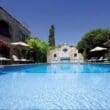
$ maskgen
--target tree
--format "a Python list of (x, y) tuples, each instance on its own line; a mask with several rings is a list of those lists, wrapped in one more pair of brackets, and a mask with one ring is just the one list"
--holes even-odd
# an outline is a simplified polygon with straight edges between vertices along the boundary
[(26, 41), (28, 45), (30, 45), (32, 48), (32, 54), (35, 62), (46, 62), (47, 56), (47, 52), (49, 48), (49, 47), (48, 43), (44, 41), (39, 39), (40, 38), (31, 38)]
[(51, 28), (49, 30), (49, 37), (48, 42), (50, 47), (54, 48), (55, 46), (55, 30), (54, 25), (51, 25)]
[(91, 55), (90, 50), (95, 47), (98, 46), (103, 46), (101, 47), (105, 46), (103, 44), (110, 39), (110, 30), (108, 29), (96, 29), (94, 30), (93, 30), (85, 34), (79, 42), (78, 41), (77, 47), (79, 51), (79, 52), (84, 53), (85, 59), (87, 59), (91, 57)]

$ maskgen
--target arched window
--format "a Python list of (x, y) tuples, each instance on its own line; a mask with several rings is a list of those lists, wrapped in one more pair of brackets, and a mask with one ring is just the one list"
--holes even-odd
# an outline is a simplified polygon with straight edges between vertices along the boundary
[(74, 57), (77, 57), (77, 53), (76, 54), (75, 52)]
[(9, 27), (8, 23), (4, 22), (6, 21), (1, 20), (0, 23), (0, 35), (7, 37), (11, 37), (10, 31), (10, 27)]
[(68, 50), (69, 49), (65, 48), (64, 47), (63, 52), (67, 52)]
[(55, 55), (54, 53), (54, 58), (57, 57), (56, 53)]

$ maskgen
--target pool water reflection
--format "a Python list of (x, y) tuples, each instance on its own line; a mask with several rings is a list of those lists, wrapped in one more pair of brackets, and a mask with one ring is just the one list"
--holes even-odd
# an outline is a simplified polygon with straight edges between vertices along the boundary
[(84, 109), (89, 110), (99, 110), (97, 109), (104, 110), (109, 110), (110, 108), (110, 65), (100, 64), (50, 64), (52, 65), (46, 64), (40, 64), (36, 65), (25, 66), (13, 67), (8, 67), (1, 69), (0, 70), (0, 109), (24, 109), (29, 110), (33, 109), (48, 110), (53, 109), (58, 110), (62, 109), (63, 110), (68, 110), (66, 109), (72, 110), (76, 109), (80, 110)]

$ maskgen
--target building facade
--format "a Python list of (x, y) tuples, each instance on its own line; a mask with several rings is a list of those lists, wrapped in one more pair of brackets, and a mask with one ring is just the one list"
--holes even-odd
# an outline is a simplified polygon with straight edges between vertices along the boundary
[(84, 59), (81, 53), (79, 53), (76, 47), (68, 45), (69, 44), (64, 44), (59, 47), (56, 47), (55, 49), (48, 52), (47, 57), (47, 62), (50, 63), (55, 63), (68, 62), (72, 63), (77, 62), (83, 62), (84, 60)]
[(1, 39), (6, 41), (9, 42), (26, 41), (25, 40), (29, 37), (30, 37), (31, 34), (29, 30), (22, 24), (12, 16), (5, 10), (1, 7), (0, 8), (0, 41)]

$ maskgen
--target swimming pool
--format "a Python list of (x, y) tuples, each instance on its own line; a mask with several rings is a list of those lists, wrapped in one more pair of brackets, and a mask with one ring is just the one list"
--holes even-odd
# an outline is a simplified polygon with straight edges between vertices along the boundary
[(108, 64), (37, 64), (35, 65), (31, 65), (17, 66), (1, 68), (0, 71), (0, 109), (12, 109), (10, 110), (17, 109), (22, 109), (29, 110), (33, 109), (44, 110), (51, 110), (49, 109), (56, 110), (61, 110), (59, 109), (65, 110), (69, 109), (70, 110), (80, 110), (84, 109), (88, 110), (92, 109), (95, 110), (99, 109), (102, 110), (102, 109), (106, 110), (110, 109), (110, 65)]

